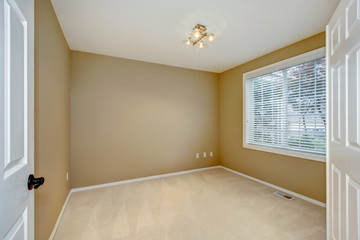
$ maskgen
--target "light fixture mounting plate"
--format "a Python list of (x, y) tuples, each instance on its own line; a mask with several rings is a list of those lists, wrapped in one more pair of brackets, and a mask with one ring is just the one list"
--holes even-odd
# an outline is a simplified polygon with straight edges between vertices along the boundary
[(202, 32), (205, 32), (207, 30), (206, 26), (199, 24), (198, 24), (192, 29), (194, 30), (198, 30)]

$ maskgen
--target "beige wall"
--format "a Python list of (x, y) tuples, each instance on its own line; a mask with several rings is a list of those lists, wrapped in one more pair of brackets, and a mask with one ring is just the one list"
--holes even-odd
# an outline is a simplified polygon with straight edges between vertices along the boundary
[(35, 191), (35, 240), (42, 240), (48, 239), (52, 231), (70, 188), (70, 183), (66, 181), (66, 173), (70, 167), (70, 54), (69, 49), (59, 25), (51, 4), (49, 0), (36, 0), (35, 3), (35, 175), (45, 177), (45, 184)]
[[(72, 67), (71, 100), (71, 165), (72, 187), (80, 187), (116, 181), (217, 165), (218, 161), (218, 74), (173, 67), (74, 51), (71, 51)], [(209, 152), (214, 151), (214, 158), (195, 158), (195, 152)]]
[(242, 77), (244, 73), (300, 54), (325, 46), (325, 34), (321, 33), (314, 36), (283, 48), (227, 71), (220, 74), (219, 88), (220, 108), (220, 145), (219, 143), (221, 164), (232, 169), (309, 197), (324, 202), (326, 197), (325, 167), (325, 163), (291, 157), (243, 148), (243, 106), (242, 85), (243, 87)]

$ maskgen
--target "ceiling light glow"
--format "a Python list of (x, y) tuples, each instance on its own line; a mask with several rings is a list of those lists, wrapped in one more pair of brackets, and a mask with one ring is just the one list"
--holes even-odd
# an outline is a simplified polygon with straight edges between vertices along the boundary
[(207, 27), (203, 25), (199, 24), (197, 24), (193, 29), (188, 39), (186, 41), (185, 39), (185, 44), (189, 46), (191, 45), (193, 46), (197, 46), (200, 48), (204, 48), (206, 45), (204, 41), (211, 42), (213, 42), (215, 38), (215, 35), (211, 33), (207, 33)]

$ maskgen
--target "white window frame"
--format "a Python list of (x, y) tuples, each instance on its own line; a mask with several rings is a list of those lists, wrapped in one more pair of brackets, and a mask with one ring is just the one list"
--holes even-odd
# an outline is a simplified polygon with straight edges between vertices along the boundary
[(326, 55), (325, 47), (323, 47), (291, 58), (251, 71), (243, 74), (243, 147), (246, 148), (262, 151), (274, 153), (284, 155), (306, 159), (323, 162), (327, 161), (325, 155), (316, 154), (277, 148), (273, 147), (268, 147), (252, 144), (246, 142), (247, 132), (247, 124), (246, 117), (247, 109), (246, 100), (249, 96), (246, 90), (246, 80), (250, 78), (254, 77), (274, 71), (293, 65), (308, 61), (317, 58), (321, 57)]

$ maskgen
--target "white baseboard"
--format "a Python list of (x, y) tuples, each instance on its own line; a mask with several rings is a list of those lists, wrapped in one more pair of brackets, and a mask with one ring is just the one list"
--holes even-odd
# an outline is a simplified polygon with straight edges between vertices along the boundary
[(85, 191), (87, 190), (101, 188), (130, 183), (138, 182), (143, 181), (154, 179), (162, 178), (167, 177), (185, 174), (195, 172), (207, 170), (216, 168), (220, 168), (222, 166), (212, 166), (214, 167), (209, 167), (196, 169), (183, 171), (165, 174), (156, 175), (147, 177), (138, 178), (120, 181), (103, 184), (95, 185), (86, 187), (76, 188), (72, 189), (71, 192)]
[(72, 192), (72, 190), (70, 190), (66, 199), (63, 206), (61, 211), (59, 215), (55, 225), (54, 226), (53, 230), (49, 238), (49, 240), (52, 240), (54, 237), (57, 230), (59, 224), (64, 213), (66, 207), (68, 203), (70, 196)]
[(219, 168), (221, 168), (236, 174), (249, 179), (265, 185), (275, 189), (286, 193), (293, 196), (304, 200), (319, 206), (326, 208), (326, 203), (321, 202), (311, 198), (305, 196), (291, 191), (278, 186), (272, 184), (261, 180), (247, 175), (236, 171), (225, 167), (223, 166), (219, 166)]

